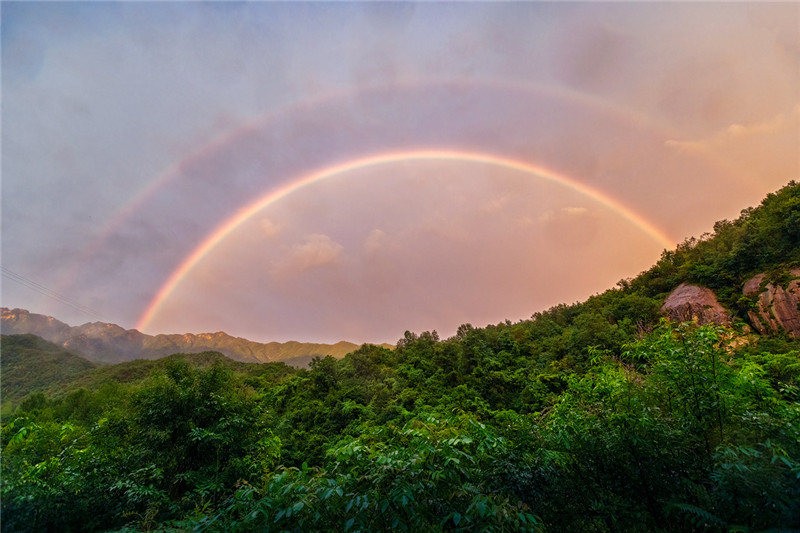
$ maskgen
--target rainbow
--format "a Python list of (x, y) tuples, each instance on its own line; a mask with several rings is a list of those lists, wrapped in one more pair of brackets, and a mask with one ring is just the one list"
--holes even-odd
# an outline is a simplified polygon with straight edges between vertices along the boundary
[(518, 93), (522, 95), (546, 97), (567, 102), (606, 114), (634, 127), (645, 130), (659, 132), (665, 140), (680, 137), (677, 132), (671, 130), (664, 124), (657, 122), (646, 115), (599, 98), (595, 95), (560, 86), (552, 86), (539, 83), (498, 80), (428, 79), (421, 81), (402, 80), (389, 83), (379, 83), (353, 88), (337, 88), (319, 94), (311, 98), (294, 101), (280, 108), (251, 119), (200, 147), (168, 166), (146, 184), (123, 205), (90, 243), (81, 252), (69, 272), (56, 283), (56, 288), (63, 288), (71, 283), (84, 263), (101, 248), (108, 238), (164, 186), (180, 177), (182, 170), (215, 151), (231, 145), (250, 134), (260, 131), (282, 118), (299, 113), (311, 112), (322, 106), (355, 97), (380, 94), (386, 92), (438, 87), (459, 90), (478, 88)]
[(137, 323), (136, 328), (142, 331), (146, 329), (159, 311), (162, 305), (180, 283), (204, 257), (208, 255), (216, 246), (246, 221), (268, 206), (307, 186), (344, 173), (370, 167), (408, 161), (454, 161), (490, 165), (517, 171), (562, 185), (582, 194), (604, 205), (632, 223), (668, 250), (676, 243), (660, 229), (627, 206), (599, 191), (572, 178), (537, 165), (484, 153), (449, 150), (418, 150), (384, 153), (349, 161), (312, 172), (271, 191), (262, 197), (238, 210), (235, 214), (219, 226), (183, 261), (162, 286)]
[[(246, 122), (197, 149), (180, 160), (171, 164), (150, 181), (123, 206), (101, 230), (93, 240), (82, 249), (66, 273), (59, 278), (55, 285), (57, 290), (64, 290), (73, 282), (83, 266), (123, 224), (163, 187), (180, 176), (183, 169), (211, 153), (230, 145), (249, 134), (259, 131), (281, 118), (295, 114), (313, 111), (319, 107), (352, 97), (392, 91), (401, 91), (426, 87), (439, 87), (457, 90), (477, 88), (514, 92), (524, 95), (537, 95), (571, 103), (606, 114), (634, 127), (657, 133), (667, 140), (681, 137), (679, 133), (663, 123), (642, 113), (599, 98), (595, 95), (578, 91), (567, 87), (506, 80), (427, 79), (422, 81), (403, 80), (352, 88), (336, 88), (307, 99), (298, 100)], [(732, 175), (737, 175), (742, 182), (751, 180), (725, 161), (706, 149), (702, 151), (701, 155)]]

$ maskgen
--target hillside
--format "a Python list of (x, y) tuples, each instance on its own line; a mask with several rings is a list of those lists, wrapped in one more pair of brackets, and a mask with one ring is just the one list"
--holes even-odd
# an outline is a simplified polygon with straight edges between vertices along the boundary
[(260, 343), (229, 335), (223, 332), (194, 334), (161, 334), (153, 336), (141, 333), (137, 330), (127, 330), (115, 324), (96, 322), (72, 327), (52, 317), (33, 313), (26, 310), (2, 308), (2, 320), (0, 328), (4, 334), (34, 334), (93, 361), (107, 363), (115, 363), (140, 359), (155, 359), (176, 353), (198, 353), (208, 351), (217, 351), (235, 360), (245, 362), (276, 362), (281, 361), (300, 366), (306, 365), (313, 357), (323, 357), (327, 355), (339, 358), (356, 349), (358, 345), (343, 341), (333, 344), (304, 343), (292, 341), (283, 343), (274, 342)]
[(697, 284), (712, 289), (723, 304), (737, 316), (746, 321), (753, 302), (741, 298), (745, 284), (756, 275), (765, 273), (765, 280), (786, 282), (785, 277), (790, 269), (800, 267), (800, 185), (792, 181), (781, 190), (767, 195), (760, 206), (744, 209), (736, 221), (723, 220), (714, 224), (713, 231), (696, 238), (688, 238), (674, 250), (665, 252), (652, 268), (633, 279), (621, 282), (625, 289), (651, 297), (663, 296), (683, 282)]
[(790, 302), (799, 290), (796, 269), (800, 268), (800, 185), (792, 182), (734, 221), (717, 222), (714, 233), (684, 243), (645, 272), (581, 303), (558, 305), (529, 319), (477, 328), (465, 323), (452, 338), (440, 339), (436, 332), (406, 332), (394, 350), (365, 344), (342, 358), (316, 358), (306, 370), (279, 364), (248, 364), (229, 361), (218, 354), (178, 355), (158, 361), (139, 361), (93, 369), (80, 375), (57, 394), (37, 396), (3, 419), (3, 531), (167, 530), (220, 532), (277, 531), (589, 531), (664, 532), (792, 531), (800, 525), (800, 338), (771, 311), (778, 301)]
[(153, 360), (137, 360), (110, 365), (104, 365), (98, 366), (77, 376), (62, 386), (52, 390), (57, 394), (63, 394), (83, 388), (91, 390), (96, 390), (108, 383), (135, 384), (145, 380), (152, 375), (164, 372), (169, 368), (177, 364), (185, 364), (193, 369), (204, 370), (216, 366), (226, 368), (238, 374), (252, 378), (267, 377), (271, 379), (281, 377), (292, 373), (291, 368), (282, 363), (247, 363), (233, 360), (218, 352), (209, 351), (189, 354), (179, 353)]
[(55, 386), (70, 383), (83, 374), (97, 367), (97, 364), (89, 361), (39, 337), (29, 334), (21, 335), (1, 335), (0, 340), (0, 362), (2, 394), (1, 394), (4, 412), (13, 404), (18, 403), (23, 397), (32, 392), (49, 390)]
[(139, 385), (153, 375), (164, 372), (169, 368), (184, 364), (190, 369), (205, 370), (216, 366), (226, 368), (258, 382), (273, 382), (291, 374), (293, 370), (284, 363), (246, 363), (233, 360), (217, 352), (204, 352), (188, 354), (176, 354), (153, 360), (142, 359), (114, 364), (93, 363), (37, 336), (26, 334), (0, 336), (2, 375), (0, 382), (0, 397), (2, 401), (2, 414), (10, 414), (16, 408), (27, 409), (44, 401), (44, 397), (60, 398), (68, 403), (72, 402), (87, 403), (86, 391), (108, 388), (118, 392), (120, 385)]

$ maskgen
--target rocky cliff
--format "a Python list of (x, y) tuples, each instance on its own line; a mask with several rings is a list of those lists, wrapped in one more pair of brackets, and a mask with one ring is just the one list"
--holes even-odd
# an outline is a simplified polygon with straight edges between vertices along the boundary
[(754, 328), (761, 334), (777, 333), (783, 330), (793, 337), (800, 338), (800, 269), (794, 269), (789, 272), (791, 278), (785, 287), (775, 283), (765, 283), (766, 274), (758, 274), (746, 282), (743, 289), (744, 296), (755, 300), (755, 307), (747, 313)]
[[(752, 308), (748, 312), (749, 321), (759, 334), (776, 334), (784, 331), (790, 336), (800, 339), (800, 269), (793, 269), (785, 274), (783, 284), (767, 282), (765, 274), (758, 274), (747, 281), (743, 287), (743, 295), (752, 300)], [(732, 316), (718, 301), (715, 294), (710, 289), (683, 283), (677, 287), (667, 298), (661, 309), (663, 314), (672, 320), (681, 322), (695, 320), (700, 323), (730, 324)]]
[(93, 361), (114, 363), (136, 359), (154, 359), (177, 353), (197, 353), (205, 351), (217, 351), (233, 359), (245, 362), (269, 362), (282, 361), (303, 366), (313, 357), (330, 355), (339, 358), (357, 349), (357, 344), (343, 341), (335, 344), (304, 343), (292, 341), (284, 343), (260, 343), (229, 335), (223, 332), (195, 334), (148, 335), (135, 330), (127, 330), (117, 325), (99, 322), (87, 323), (74, 328), (49, 316), (31, 313), (26, 310), (2, 308), (2, 325), (0, 329), (3, 334), (34, 334)]

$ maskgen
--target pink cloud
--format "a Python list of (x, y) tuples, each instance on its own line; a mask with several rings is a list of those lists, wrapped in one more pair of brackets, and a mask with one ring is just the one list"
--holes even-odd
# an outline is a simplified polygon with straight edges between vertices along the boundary
[(275, 262), (272, 275), (283, 277), (295, 275), (317, 268), (336, 263), (343, 251), (343, 246), (324, 234), (312, 234), (307, 237), (305, 243), (292, 245), (286, 254)]

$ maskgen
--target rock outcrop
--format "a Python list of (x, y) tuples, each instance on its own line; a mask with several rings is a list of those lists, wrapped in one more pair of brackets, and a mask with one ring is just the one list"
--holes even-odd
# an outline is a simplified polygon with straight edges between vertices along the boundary
[(762, 291), (761, 287), (765, 278), (765, 274), (758, 274), (746, 282), (743, 289), (744, 296), (756, 300), (754, 308), (747, 313), (754, 328), (761, 334), (773, 334), (783, 331), (795, 338), (800, 338), (800, 269), (792, 269), (789, 274), (794, 278), (784, 287), (768, 282)]
[(731, 316), (718, 301), (715, 294), (710, 289), (683, 283), (670, 293), (661, 309), (662, 313), (672, 320), (677, 322), (696, 321), (701, 324), (714, 323), (712, 324), (728, 325), (731, 321)]

